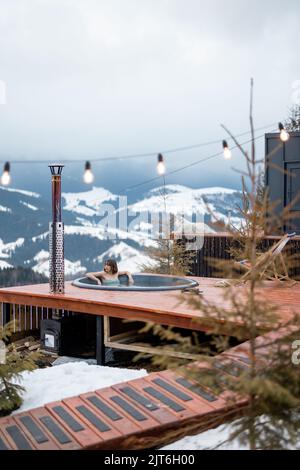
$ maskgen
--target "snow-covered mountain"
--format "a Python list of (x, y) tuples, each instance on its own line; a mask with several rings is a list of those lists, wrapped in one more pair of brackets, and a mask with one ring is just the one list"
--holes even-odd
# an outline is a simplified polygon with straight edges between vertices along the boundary
[[(236, 207), (241, 203), (241, 195), (239, 191), (226, 188), (210, 188), (194, 189), (179, 185), (169, 185), (153, 189), (128, 207), (125, 198), (112, 193), (104, 188), (94, 187), (86, 192), (63, 193), (63, 219), (65, 226), (65, 259), (66, 275), (71, 278), (92, 270), (99, 270), (106, 257), (113, 257), (118, 261), (121, 269), (138, 271), (142, 265), (152, 263), (145, 249), (155, 245), (156, 227), (157, 221), (167, 213), (175, 214), (175, 230), (181, 230), (183, 223), (185, 231), (190, 232), (189, 227), (195, 227), (192, 215), (197, 213), (196, 222), (197, 232), (211, 232), (215, 230), (212, 222), (219, 219), (227, 223), (229, 215), (232, 223), (239, 224), (241, 220)], [(0, 268), (15, 266), (31, 267), (37, 272), (48, 275), (48, 229), (51, 216), (51, 201), (36, 193), (17, 189), (0, 187)]]
[[(31, 268), (36, 272), (40, 274), (43, 274), (49, 277), (49, 251), (41, 250), (32, 260), (37, 263)], [(83, 274), (87, 271), (85, 267), (82, 266), (80, 260), (73, 262), (65, 258), (64, 264), (65, 266), (65, 275), (68, 277), (72, 277), (75, 275)]]

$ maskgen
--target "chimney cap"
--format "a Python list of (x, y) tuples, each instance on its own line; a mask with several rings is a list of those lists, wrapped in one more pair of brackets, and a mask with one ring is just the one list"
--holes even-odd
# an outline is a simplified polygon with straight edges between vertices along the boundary
[(50, 169), (52, 175), (61, 175), (63, 169), (65, 165), (58, 163), (51, 163), (53, 164), (49, 164), (48, 166)]

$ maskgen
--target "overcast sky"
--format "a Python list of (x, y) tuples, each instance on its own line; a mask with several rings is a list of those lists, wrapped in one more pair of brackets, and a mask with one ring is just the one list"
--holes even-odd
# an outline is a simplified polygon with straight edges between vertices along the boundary
[[(226, 123), (235, 134), (248, 130), (249, 82), (252, 76), (255, 81), (255, 126), (259, 127), (283, 120), (297, 93), (292, 87), (300, 77), (299, 43), (300, 19), (300, 0), (208, 0), (0, 0), (0, 78), (6, 87), (6, 103), (0, 105), (0, 158), (27, 158), (56, 159), (60, 157), (89, 158), (148, 152), (192, 144), (223, 137), (220, 122)], [(197, 151), (172, 154), (167, 158), (169, 169), (212, 153), (220, 147), (208, 147)], [(229, 164), (221, 159), (217, 162), (208, 163), (200, 171), (230, 174)]]

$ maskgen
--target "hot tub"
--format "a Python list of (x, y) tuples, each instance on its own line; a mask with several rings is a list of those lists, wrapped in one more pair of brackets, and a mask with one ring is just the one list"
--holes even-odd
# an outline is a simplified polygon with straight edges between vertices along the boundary
[(190, 288), (194, 288), (199, 285), (197, 281), (184, 277), (158, 275), (140, 274), (135, 274), (132, 276), (135, 284), (129, 285), (127, 276), (119, 276), (121, 286), (110, 286), (100, 285), (86, 277), (79, 278), (73, 281), (73, 285), (80, 288), (83, 288), (99, 290), (120, 291), (141, 291), (145, 292), (150, 291), (161, 291), (182, 290)]

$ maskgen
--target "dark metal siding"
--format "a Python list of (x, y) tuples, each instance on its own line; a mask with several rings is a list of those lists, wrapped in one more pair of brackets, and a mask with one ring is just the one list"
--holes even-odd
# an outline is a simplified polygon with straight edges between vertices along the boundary
[[(277, 201), (280, 203), (276, 206), (275, 212), (280, 215), (285, 207), (289, 206), (295, 199), (300, 192), (300, 132), (294, 132), (290, 134), (290, 138), (286, 143), (280, 142), (279, 133), (265, 134), (266, 172), (266, 182), (269, 192), (270, 206)], [(289, 213), (289, 221), (287, 221), (279, 228), (279, 232), (283, 233), (295, 230), (297, 234), (300, 234), (300, 201), (290, 206)], [(273, 167), (275, 164), (278, 168)]]
[[(218, 274), (216, 270), (212, 265), (210, 259), (230, 259), (230, 255), (229, 251), (233, 241), (231, 236), (217, 235), (219, 234), (214, 235), (210, 234), (204, 238), (204, 244), (202, 249), (194, 252), (193, 263), (191, 269), (191, 275), (203, 277), (218, 277)], [(300, 240), (298, 236), (297, 238), (290, 241), (285, 249), (291, 255), (293, 255), (300, 252)], [(259, 249), (262, 251), (266, 251), (271, 247), (273, 243), (277, 242), (279, 238), (264, 238)], [(298, 278), (300, 277), (300, 268), (291, 268), (290, 273), (291, 277)]]

